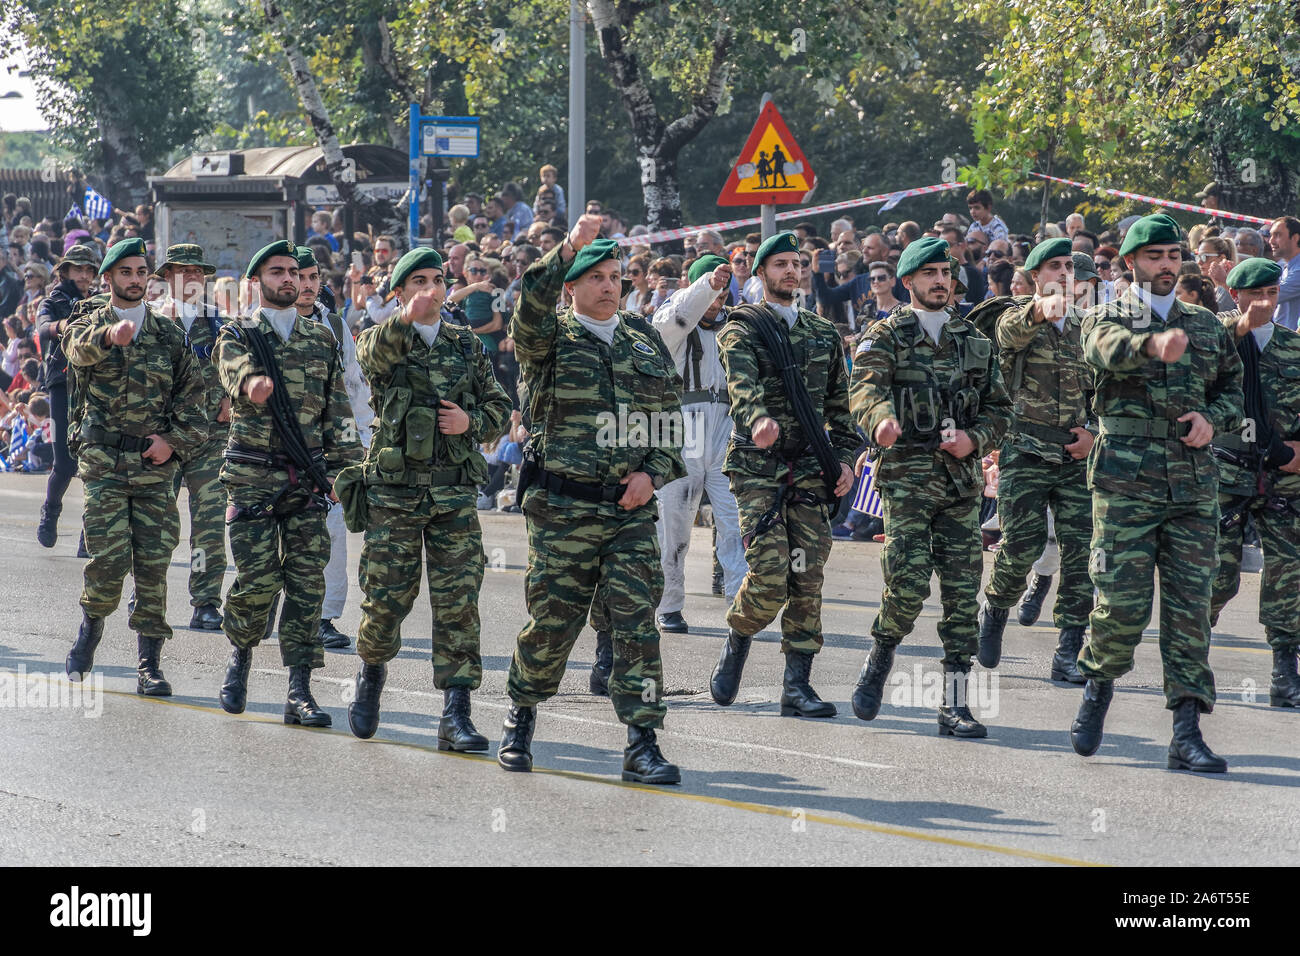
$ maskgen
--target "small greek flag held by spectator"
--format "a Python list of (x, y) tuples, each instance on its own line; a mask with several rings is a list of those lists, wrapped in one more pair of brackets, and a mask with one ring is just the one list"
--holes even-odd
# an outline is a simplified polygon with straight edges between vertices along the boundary
[(64, 218), (66, 219), (75, 217), (76, 218), (84, 221), (84, 215), (80, 207), (74, 203)]
[(107, 199), (98, 193), (87, 184), (84, 197), (84, 208), (88, 217), (94, 219), (110, 219), (112, 214), (112, 203)]
[(857, 494), (852, 505), (853, 510), (876, 517), (883, 518), (883, 503), (875, 488), (874, 481), (874, 462), (866, 461)]
[(28, 437), (27, 433), (26, 422), (21, 415), (16, 415), (12, 426), (11, 437), (8, 452), (8, 460), (12, 470), (16, 456), (25, 449)]

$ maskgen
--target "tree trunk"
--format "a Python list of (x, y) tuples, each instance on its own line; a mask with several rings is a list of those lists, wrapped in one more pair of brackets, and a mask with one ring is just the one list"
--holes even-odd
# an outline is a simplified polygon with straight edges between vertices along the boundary
[(101, 116), (99, 125), (101, 130), (104, 180), (102, 192), (113, 202), (114, 208), (134, 211), (136, 206), (147, 201), (148, 191), (146, 164), (135, 147), (133, 137), (118, 126), (110, 117)]
[(355, 165), (344, 157), (335, 130), (319, 93), (316, 82), (291, 26), (287, 24), (275, 0), (262, 0), (263, 9), (270, 32), (280, 41), (290, 65), (295, 88), (323, 154), (327, 171), (338, 192), (341, 202), (346, 205), (354, 204), (355, 186)]
[(1268, 218), (1290, 214), (1295, 210), (1300, 194), (1300, 170), (1274, 159), (1262, 165), (1248, 156), (1243, 159), (1240, 149), (1227, 142), (1215, 141), (1210, 146), (1210, 161), (1212, 175), (1220, 190), (1219, 205), (1224, 210)]
[(715, 30), (710, 71), (703, 89), (692, 101), (685, 114), (666, 125), (643, 77), (637, 55), (623, 44), (637, 15), (655, 5), (644, 0), (589, 0), (589, 7), (603, 59), (628, 113), (641, 171), (641, 181), (648, 225), (651, 231), (681, 226), (680, 192), (677, 167), (680, 150), (694, 138), (714, 116), (726, 86), (728, 69), (727, 58), (735, 31), (720, 20)]

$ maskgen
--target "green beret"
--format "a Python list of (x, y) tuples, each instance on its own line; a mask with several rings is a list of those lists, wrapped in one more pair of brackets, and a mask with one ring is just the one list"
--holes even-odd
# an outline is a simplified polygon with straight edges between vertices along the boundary
[(169, 266), (196, 266), (201, 268), (206, 275), (213, 275), (217, 271), (214, 266), (204, 261), (203, 249), (198, 245), (190, 243), (183, 243), (169, 246), (164, 259), (155, 270), (154, 275), (161, 277), (164, 270)]
[(1091, 255), (1084, 252), (1073, 252), (1074, 274), (1076, 281), (1085, 281), (1093, 279), (1100, 280), (1100, 276), (1096, 269), (1095, 263)]
[(99, 268), (99, 274), (103, 275), (120, 261), (130, 257), (142, 257), (147, 259), (147, 251), (145, 241), (139, 237), (120, 240), (109, 247)]
[(1281, 267), (1272, 260), (1260, 257), (1252, 257), (1244, 260), (1236, 265), (1228, 274), (1226, 284), (1231, 289), (1253, 289), (1278, 285), (1282, 272)]
[(798, 239), (793, 231), (785, 231), (771, 236), (760, 245), (757, 251), (751, 268), (756, 271), (768, 255), (789, 252), (798, 252)]
[(312, 248), (308, 246), (296, 245), (294, 255), (300, 269), (314, 267), (319, 268), (319, 263)]
[(403, 255), (398, 261), (392, 272), (390, 283), (391, 288), (400, 288), (411, 274), (417, 270), (434, 268), (440, 270), (444, 269), (444, 262), (440, 254), (435, 249), (424, 247), (417, 247)]
[(1058, 237), (1047, 239), (1035, 245), (1027, 257), (1024, 266), (1028, 272), (1040, 268), (1046, 260), (1062, 256), (1072, 256), (1072, 242), (1070, 238), (1064, 237)]
[(897, 265), (896, 275), (901, 278), (916, 272), (923, 266), (933, 263), (949, 263), (949, 244), (941, 238), (927, 236), (914, 240), (903, 250)]
[(607, 260), (617, 261), (621, 258), (619, 246), (615, 239), (595, 239), (578, 251), (564, 278), (564, 282), (571, 282), (576, 280), (583, 274), (601, 262)]
[(245, 274), (245, 278), (254, 278), (262, 265), (269, 259), (275, 256), (287, 256), (296, 260), (296, 247), (292, 242), (286, 239), (273, 242), (259, 250), (250, 261)]
[(1144, 217), (1136, 221), (1127, 231), (1119, 253), (1123, 257), (1143, 246), (1155, 244), (1179, 244), (1183, 237), (1181, 228), (1173, 218), (1165, 214), (1158, 214)]
[(688, 270), (688, 280), (693, 283), (706, 273), (710, 273), (720, 266), (728, 264), (726, 258), (713, 254), (706, 254), (697, 259)]

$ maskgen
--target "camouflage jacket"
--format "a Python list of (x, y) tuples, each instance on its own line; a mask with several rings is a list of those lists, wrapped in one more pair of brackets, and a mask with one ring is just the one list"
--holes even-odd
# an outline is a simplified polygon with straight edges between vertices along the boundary
[[(1084, 362), (1081, 341), (1082, 312), (1072, 306), (1067, 313), (1062, 331), (1049, 322), (1034, 323), (1033, 318), (1033, 301), (1009, 308), (998, 317), (995, 330), (998, 348), (998, 361), (1005, 385), (1011, 394), (1013, 417), (1003, 443), (1058, 465), (1075, 460), (1064, 450), (1064, 445), (1074, 442), (1069, 430), (1075, 426), (1089, 427), (1093, 369)], [(1053, 432), (1064, 433), (1061, 440), (1054, 440)], [(1096, 424), (1089, 428), (1095, 435)], [(1017, 367), (1019, 383), (1016, 388)]]
[[(1101, 431), (1089, 457), (1089, 487), (1149, 501), (1201, 502), (1217, 498), (1218, 472), (1209, 445), (1195, 450), (1179, 440), (1187, 426), (1175, 420), (1193, 410), (1204, 416), (1216, 433), (1237, 429), (1243, 412), (1242, 364), (1227, 331), (1211, 311), (1173, 299), (1166, 321), (1140, 299), (1134, 286), (1118, 299), (1088, 310), (1082, 328), (1085, 359), (1095, 370), (1095, 409)], [(1167, 364), (1144, 353), (1151, 335), (1175, 327), (1186, 331), (1189, 345), (1177, 362)]]
[(62, 347), (70, 365), (76, 369), (78, 398), (83, 403), (82, 428), (97, 428), (127, 436), (143, 437), (156, 432), (173, 448), (174, 456), (160, 467), (145, 461), (139, 451), (121, 450), (85, 439), (78, 456), (78, 474), (83, 479), (111, 478), (139, 485), (171, 480), (177, 461), (193, 456), (208, 439), (208, 423), (203, 408), (203, 380), (199, 365), (186, 345), (184, 332), (168, 319), (148, 307), (136, 340), (127, 346), (106, 345), (104, 335), (119, 318), (110, 303), (82, 312), (63, 334)]
[[(951, 309), (935, 346), (910, 306), (905, 306), (876, 322), (856, 350), (852, 372), (851, 403), (856, 422), (871, 439), (881, 422), (893, 417), (902, 427), (902, 437), (889, 449), (880, 449), (877, 475), (881, 494), (895, 494), (926, 486), (935, 476), (947, 475), (962, 497), (977, 495), (983, 487), (981, 458), (998, 446), (1011, 420), (1010, 402), (990, 343), (970, 322)], [(962, 460), (938, 448), (946, 426), (964, 430), (976, 448)]]
[[(215, 311), (215, 306), (205, 303), (186, 334), (189, 345), (199, 364), (204, 383), (204, 399), (202, 405), (209, 421), (209, 441), (225, 445), (229, 429), (229, 422), (217, 422), (222, 400), (225, 396), (216, 364), (215, 344), (216, 340), (212, 333), (208, 319), (209, 310)], [(226, 317), (216, 314), (218, 330), (230, 320)], [(180, 318), (174, 318), (177, 327), (183, 330), (184, 326)]]
[[(771, 477), (785, 471), (779, 461), (799, 455), (793, 470), (795, 480), (819, 475), (821, 470), (795, 414), (778, 366), (750, 323), (742, 318), (730, 318), (717, 333), (719, 356), (725, 370), (734, 432), (724, 462), (724, 473)], [(777, 314), (774, 319), (788, 329), (792, 352), (815, 408), (828, 428), (828, 438), (838, 460), (852, 466), (861, 443), (849, 411), (848, 374), (840, 332), (832, 322), (804, 309), (799, 309), (793, 328), (786, 326), (785, 319)], [(775, 420), (780, 428), (776, 443), (765, 451), (737, 447), (749, 443), (754, 424), (765, 415)]]
[(555, 312), (567, 268), (558, 246), (531, 265), (522, 278), (520, 295), (508, 329), (513, 340), (527, 406), (523, 417), (531, 423), (531, 443), (545, 469), (573, 480), (610, 486), (632, 472), (644, 471), (668, 483), (686, 474), (682, 457), (683, 427), (678, 390), (678, 378), (662, 342), (639, 317), (621, 311), (611, 346), (590, 332), (576, 318), (571, 307)]
[[(255, 316), (225, 326), (219, 333), (216, 345), (217, 366), (222, 385), (233, 404), (228, 443), (270, 455), (284, 454), (283, 446), (275, 430), (268, 406), (255, 404), (242, 391), (248, 378), (266, 373), (251, 356), (243, 326), (256, 318), (256, 326), (267, 338), (279, 365), (308, 448), (323, 450), (327, 474), (331, 482), (342, 467), (362, 460), (362, 451), (343, 382), (343, 371), (337, 345), (330, 330), (313, 320), (297, 317), (288, 342), (284, 342), (260, 310)], [(257, 464), (227, 461), (222, 465), (221, 480), (227, 484), (266, 485), (275, 470)]]
[[(414, 326), (402, 322), (400, 310), (387, 320), (362, 332), (357, 341), (357, 360), (371, 384), (371, 404), (375, 413), (371, 444), (366, 459), (367, 482), (378, 495), (402, 499), (395, 503), (380, 501), (380, 506), (395, 507), (430, 488), (430, 479), (420, 477), (436, 470), (461, 469), (460, 479), (435, 484), (473, 486), (487, 481), (487, 464), (477, 445), (501, 436), (512, 405), (509, 398), (494, 376), (490, 360), (472, 330), (443, 321), (432, 346), (427, 345)], [(443, 435), (436, 427), (440, 399), (451, 400), (467, 412), (470, 422), (468, 430), (460, 435)]]
[[(1259, 356), (1259, 387), (1270, 418), (1269, 424), (1276, 436), (1283, 441), (1300, 441), (1300, 334), (1274, 322), (1272, 337)], [(1221, 493), (1241, 496), (1254, 496), (1258, 489), (1257, 473), (1217, 457)], [(1300, 496), (1300, 476), (1273, 469), (1264, 472), (1265, 484), (1270, 493), (1290, 498)], [(1251, 423), (1246, 419), (1234, 440), (1229, 439), (1235, 452), (1249, 451), (1254, 449), (1254, 430), (1247, 430)], [(1235, 348), (1240, 339), (1236, 337), (1236, 324), (1242, 313), (1235, 311), (1218, 314)], [(1216, 434), (1212, 444), (1224, 446), (1224, 434)]]

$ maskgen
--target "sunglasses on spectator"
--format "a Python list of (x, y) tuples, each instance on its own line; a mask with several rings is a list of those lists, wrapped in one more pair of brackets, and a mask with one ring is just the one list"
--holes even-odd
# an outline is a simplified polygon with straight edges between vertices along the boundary
[(1007, 258), (1008, 254), (1000, 250), (988, 250), (986, 253), (987, 258), (994, 259), (1000, 259)]
[(478, 267), (474, 267), (466, 270), (469, 274), (480, 275), (486, 275), (489, 271), (485, 268)]
[(1094, 264), (1096, 268), (1099, 272), (1110, 271), (1112, 263), (1107, 260), (1096, 260)]
[(1202, 262), (1223, 257), (1218, 253), (1197, 253), (1195, 256), (1196, 261)]
[(805, 259), (801, 258), (801, 266), (804, 268), (810, 268), (811, 264), (811, 259)]
[(643, 271), (638, 268), (633, 269), (629, 269), (626, 274), (630, 277), (638, 277), (642, 275)]
[(890, 276), (886, 273), (879, 273), (870, 275), (870, 281), (874, 283), (881, 282), (886, 282), (890, 280)]
[(853, 273), (849, 271), (843, 271), (837, 270), (836, 273), (837, 278), (844, 280), (852, 278)]
[(24, 273), (24, 279), (30, 280), (36, 278), (37, 278), (36, 274), (32, 273)]

